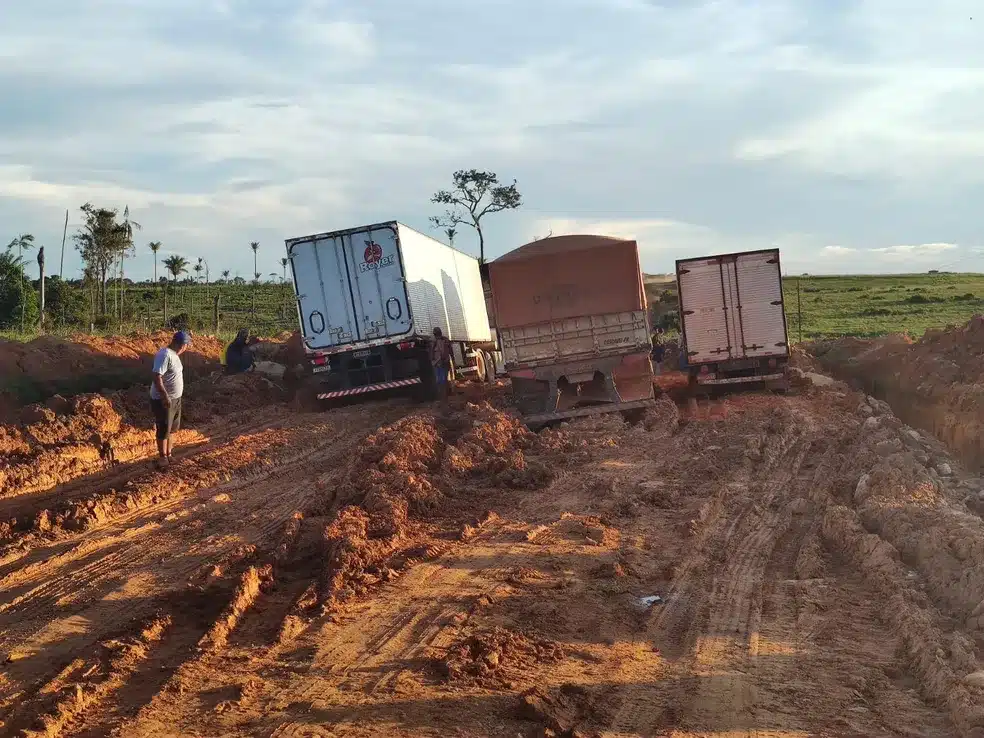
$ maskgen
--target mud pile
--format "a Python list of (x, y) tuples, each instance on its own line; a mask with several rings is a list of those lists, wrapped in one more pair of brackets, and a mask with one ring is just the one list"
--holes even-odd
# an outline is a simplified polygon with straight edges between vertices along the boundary
[(68, 400), (56, 395), (45, 404), (26, 407), (20, 411), (20, 423), (0, 426), (0, 497), (47, 489), (64, 480), (110, 463), (128, 458), (133, 448), (143, 440), (133, 428), (125, 427), (120, 414), (109, 400), (97, 395), (81, 395)]
[(962, 327), (949, 330), (930, 330), (919, 340), (913, 343), (905, 336), (893, 336), (874, 340), (846, 339), (814, 343), (809, 349), (824, 368), (892, 405), (899, 416), (909, 424), (928, 430), (958, 453), (965, 463), (979, 469), (984, 463), (984, 362), (984, 317), (978, 315)]
[(523, 634), (495, 627), (469, 635), (454, 644), (438, 661), (438, 670), (447, 682), (474, 685), (492, 689), (504, 688), (512, 680), (539, 664), (561, 661), (566, 657), (561, 645), (551, 641), (527, 637)]
[[(142, 384), (127, 390), (102, 395), (84, 394), (67, 399), (56, 394), (44, 403), (19, 408), (13, 422), (0, 426), (0, 498), (47, 490), (76, 478), (120, 464), (131, 463), (154, 453), (153, 426), (147, 386)], [(255, 374), (232, 376), (219, 375), (193, 381), (186, 389), (182, 410), (182, 427), (175, 439), (179, 445), (202, 438), (197, 429), (233, 413), (246, 411), (284, 400), (287, 395), (283, 387)]]
[(468, 404), (460, 411), (441, 416), (422, 414), (409, 416), (370, 435), (339, 477), (321, 481), (323, 489), (335, 484), (333, 494), (326, 494), (308, 513), (333, 517), (324, 532), (326, 566), (319, 601), (327, 607), (378, 581), (380, 573), (387, 575), (390, 557), (405, 560), (430, 556), (436, 552), (426, 533), (428, 524), (453, 514), (459, 516), (474, 512), (479, 517), (489, 494), (509, 488), (542, 488), (553, 478), (548, 466), (530, 454), (549, 453), (549, 448), (516, 419), (488, 405)]
[[(145, 381), (153, 355), (170, 340), (172, 333), (162, 332), (109, 337), (78, 335), (67, 338), (43, 336), (26, 343), (0, 340), (0, 417), (6, 415), (9, 421), (12, 410), (22, 405), (40, 401), (53, 394), (72, 395), (127, 387)], [(192, 346), (182, 357), (188, 381), (202, 373), (217, 367), (223, 344), (218, 338), (196, 334)]]

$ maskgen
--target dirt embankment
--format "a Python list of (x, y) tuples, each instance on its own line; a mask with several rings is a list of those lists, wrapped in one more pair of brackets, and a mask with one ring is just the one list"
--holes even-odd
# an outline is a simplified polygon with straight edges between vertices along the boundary
[[(54, 394), (70, 395), (119, 389), (145, 382), (153, 355), (170, 341), (171, 333), (161, 331), (156, 333), (105, 337), (81, 334), (67, 338), (44, 336), (25, 343), (0, 339), (0, 420), (18, 406), (41, 401)], [(192, 380), (206, 372), (217, 368), (224, 342), (214, 337), (195, 334), (192, 346), (182, 357), (188, 380)]]
[[(44, 403), (20, 408), (17, 421), (0, 426), (0, 540), (30, 528), (41, 534), (61, 525), (60, 516), (96, 516), (97, 501), (115, 495), (113, 487), (128, 480), (141, 470), (139, 462), (156, 454), (147, 389), (143, 386), (102, 396), (87, 394), (67, 399), (57, 394)], [(196, 380), (186, 388), (182, 426), (175, 438), (181, 457), (203, 447), (210, 438), (222, 439), (247, 427), (252, 415), (260, 408), (286, 399), (285, 389), (261, 376), (251, 374), (234, 376), (218, 375)], [(85, 498), (84, 509), (76, 511), (78, 498)], [(78, 490), (63, 488), (78, 479)]]
[(893, 336), (881, 339), (865, 340), (851, 338), (814, 343), (809, 350), (825, 369), (891, 405), (897, 415), (911, 425), (927, 430), (954, 450), (968, 466), (979, 469), (984, 465), (984, 331), (984, 316), (976, 316), (964, 326), (947, 330), (929, 330), (921, 340), (912, 342), (904, 336)]
[(977, 497), (959, 484), (949, 460), (936, 443), (899, 421), (885, 403), (870, 397), (859, 404), (851, 424), (855, 430), (841, 437), (817, 467), (810, 495), (822, 508), (822, 534), (827, 547), (849, 560), (885, 600), (882, 616), (899, 637), (906, 661), (926, 698), (946, 708), (960, 736), (978, 736), (984, 729), (984, 711), (979, 702), (983, 674), (976, 648), (984, 629), (984, 522), (966, 506), (978, 504)]

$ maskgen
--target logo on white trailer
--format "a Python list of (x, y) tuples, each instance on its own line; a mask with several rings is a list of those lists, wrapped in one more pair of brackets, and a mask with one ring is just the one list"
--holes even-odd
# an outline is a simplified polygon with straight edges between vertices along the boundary
[(377, 243), (371, 240), (365, 240), (364, 260), (360, 267), (360, 271), (364, 273), (368, 271), (392, 265), (394, 262), (393, 254), (389, 255), (383, 256), (383, 251), (381, 246)]

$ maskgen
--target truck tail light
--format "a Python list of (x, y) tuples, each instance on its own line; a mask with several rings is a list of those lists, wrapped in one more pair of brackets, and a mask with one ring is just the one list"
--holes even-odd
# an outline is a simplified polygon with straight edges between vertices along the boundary
[(397, 345), (398, 351), (406, 351), (411, 349), (414, 347), (414, 343), (409, 341), (401, 342)]
[(705, 364), (700, 367), (700, 373), (703, 374), (707, 374), (709, 371), (709, 367)]
[(314, 365), (324, 365), (328, 360), (327, 356), (321, 355), (317, 355), (312, 358), (310, 362)]
[(768, 361), (768, 365), (770, 369), (775, 369), (777, 365), (777, 362), (775, 358), (770, 358)]

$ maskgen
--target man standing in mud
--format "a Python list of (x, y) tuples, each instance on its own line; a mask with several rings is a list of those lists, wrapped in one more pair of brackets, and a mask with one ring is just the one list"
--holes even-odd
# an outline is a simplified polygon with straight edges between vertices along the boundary
[(451, 365), (451, 343), (443, 334), (442, 329), (436, 326), (433, 330), (433, 340), (430, 347), (430, 357), (433, 368), (439, 399), (446, 404), (450, 393), (449, 376)]
[(157, 445), (159, 454), (158, 464), (161, 469), (169, 468), (173, 444), (172, 434), (180, 428), (181, 410), (181, 403), (183, 392), (183, 367), (179, 356), (191, 345), (191, 335), (183, 330), (174, 334), (171, 343), (157, 352), (154, 359), (152, 371), (153, 379), (150, 390), (151, 406), (155, 421)]

